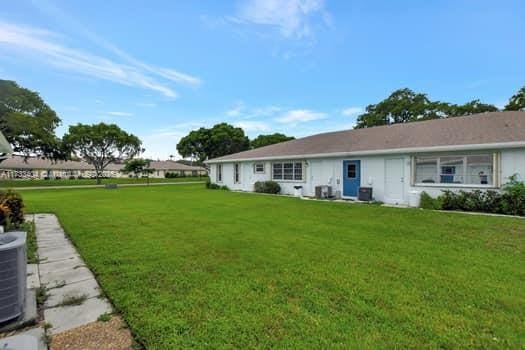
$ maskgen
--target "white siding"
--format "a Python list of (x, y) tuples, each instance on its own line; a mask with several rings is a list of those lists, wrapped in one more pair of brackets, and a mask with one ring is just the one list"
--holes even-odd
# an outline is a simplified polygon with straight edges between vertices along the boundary
[[(414, 190), (420, 192), (425, 191), (432, 196), (439, 196), (445, 188), (453, 191), (474, 189), (474, 187), (424, 186), (412, 185), (411, 155), (405, 154), (398, 155), (356, 157), (312, 159), (304, 159), (303, 181), (277, 181), (280, 185), (282, 194), (294, 194), (294, 186), (303, 185), (303, 196), (315, 196), (315, 186), (324, 185), (332, 186), (334, 194), (343, 192), (343, 170), (342, 165), (344, 160), (360, 160), (361, 187), (373, 187), (373, 196), (375, 200), (385, 201), (385, 164), (387, 159), (401, 158), (404, 165), (404, 173), (402, 185), (403, 189), (403, 199), (399, 204), (407, 204), (409, 191)], [(253, 186), (256, 181), (271, 180), (272, 162), (265, 160), (265, 174), (254, 174), (254, 162), (241, 162), (241, 183), (235, 185), (233, 175), (233, 163), (222, 163), (223, 169), (223, 181), (220, 185), (225, 185), (234, 190), (253, 191)], [(486, 153), (499, 152), (499, 177), (502, 184), (508, 181), (508, 177), (517, 173), (522, 181), (525, 180), (525, 149), (513, 149), (511, 150), (491, 150), (480, 153)], [(216, 182), (216, 164), (211, 164), (210, 169), (211, 182)]]

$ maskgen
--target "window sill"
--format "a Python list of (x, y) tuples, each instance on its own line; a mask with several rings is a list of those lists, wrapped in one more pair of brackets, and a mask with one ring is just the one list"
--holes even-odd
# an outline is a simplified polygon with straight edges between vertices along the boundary
[(440, 183), (418, 183), (411, 185), (414, 187), (435, 187), (440, 188), (438, 187), (455, 188), (473, 188), (492, 189), (498, 189), (499, 187), (494, 185), (472, 184), (460, 184)]
[(291, 183), (306, 183), (306, 181), (304, 180), (285, 180), (273, 179), (271, 180), (276, 182)]

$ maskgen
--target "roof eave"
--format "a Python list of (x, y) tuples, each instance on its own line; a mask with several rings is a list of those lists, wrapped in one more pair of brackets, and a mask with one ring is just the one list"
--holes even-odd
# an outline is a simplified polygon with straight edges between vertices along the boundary
[(525, 147), (525, 141), (518, 141), (514, 142), (490, 143), (477, 144), (455, 145), (422, 147), (400, 148), (363, 151), (347, 152), (338, 152), (311, 154), (288, 155), (278, 156), (256, 157), (222, 159), (213, 159), (205, 161), (206, 164), (225, 163), (233, 162), (254, 161), (281, 160), (287, 159), (326, 158), (353, 156), (364, 156), (396, 154), (405, 153), (424, 153), (431, 152), (454, 151), (479, 150), (488, 149), (511, 148), (520, 148)]

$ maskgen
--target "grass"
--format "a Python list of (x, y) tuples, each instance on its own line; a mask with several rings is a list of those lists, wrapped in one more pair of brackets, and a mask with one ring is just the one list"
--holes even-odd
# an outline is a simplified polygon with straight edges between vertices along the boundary
[(38, 264), (39, 260), (37, 252), (37, 244), (36, 240), (35, 227), (33, 221), (25, 221), (19, 229), (27, 232), (26, 241), (26, 248), (27, 260), (28, 264)]
[(322, 202), (203, 189), (201, 185), (123, 188), (112, 192), (98, 189), (42, 191), (27, 191), (23, 195), (30, 210), (36, 212), (55, 212), (111, 300), (130, 326), (136, 337), (146, 348), (157, 349), (194, 347), (209, 348), (524, 348), (525, 341), (525, 220), (507, 218), (464, 215), (366, 205)]
[(87, 301), (87, 297), (86, 293), (81, 295), (69, 295), (64, 297), (61, 303), (56, 306), (70, 306), (79, 305), (83, 304), (86, 299)]
[[(53, 180), (43, 180), (37, 179), (33, 180), (19, 179), (14, 180), (0, 180), (0, 188), (34, 187), (61, 186), (97, 185), (97, 184), (95, 179), (75, 179), (71, 180), (67, 179)], [(164, 178), (150, 178), (149, 183), (167, 183), (193, 181), (206, 181), (206, 176), (196, 176), (194, 177)], [(102, 179), (102, 184), (114, 183), (119, 184), (146, 184), (148, 179), (142, 178), (110, 178), (108, 179)]]

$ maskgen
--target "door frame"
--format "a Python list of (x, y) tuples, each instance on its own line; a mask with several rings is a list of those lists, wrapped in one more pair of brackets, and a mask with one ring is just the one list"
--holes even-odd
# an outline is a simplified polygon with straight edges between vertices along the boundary
[[(390, 199), (387, 195), (388, 191), (387, 190), (387, 161), (390, 160), (400, 160), (401, 162), (401, 175), (402, 181), (400, 182), (401, 190), (401, 199), (400, 197), (397, 204), (401, 204), (405, 203), (405, 186), (406, 182), (405, 169), (405, 158), (402, 156), (399, 157), (393, 157), (385, 158), (384, 163), (384, 199), (385, 203), (387, 202), (387, 198)], [(392, 204), (391, 201), (389, 201), (389, 204)]]
[[(359, 187), (361, 187), (361, 159), (343, 159), (341, 165), (342, 163), (342, 190), (341, 197), (344, 198), (357, 198), (359, 194)], [(358, 165), (357, 166), (356, 173), (358, 175), (357, 178), (359, 179), (359, 183), (357, 187), (356, 194), (355, 196), (349, 196), (345, 195), (345, 185), (347, 177), (347, 164), (353, 162)]]

